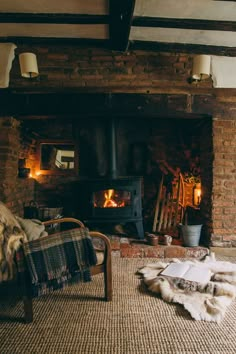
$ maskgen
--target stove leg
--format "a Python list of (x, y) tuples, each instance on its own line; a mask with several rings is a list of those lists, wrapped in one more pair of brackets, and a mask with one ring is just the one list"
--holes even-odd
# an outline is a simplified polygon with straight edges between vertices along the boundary
[(135, 222), (135, 224), (136, 226), (138, 239), (143, 239), (144, 237), (144, 233), (143, 224), (142, 220), (140, 221)]

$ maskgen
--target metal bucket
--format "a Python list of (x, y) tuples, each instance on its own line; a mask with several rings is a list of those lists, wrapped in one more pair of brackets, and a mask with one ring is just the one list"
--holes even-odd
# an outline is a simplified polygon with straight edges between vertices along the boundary
[(181, 228), (184, 245), (185, 246), (190, 247), (194, 247), (199, 246), (200, 237), (201, 233), (202, 225), (182, 225)]

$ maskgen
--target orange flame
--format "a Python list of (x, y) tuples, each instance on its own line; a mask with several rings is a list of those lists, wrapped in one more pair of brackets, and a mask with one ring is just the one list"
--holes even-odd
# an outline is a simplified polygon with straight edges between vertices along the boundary
[(104, 193), (105, 199), (104, 205), (103, 206), (104, 208), (113, 207), (124, 207), (125, 205), (124, 201), (122, 201), (119, 203), (117, 203), (114, 199), (114, 189), (108, 189), (110, 190), (106, 190), (108, 191)]

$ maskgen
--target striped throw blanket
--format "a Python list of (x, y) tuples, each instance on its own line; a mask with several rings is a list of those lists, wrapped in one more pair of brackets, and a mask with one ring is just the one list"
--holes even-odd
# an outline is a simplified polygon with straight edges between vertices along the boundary
[(95, 265), (97, 261), (96, 254), (87, 228), (76, 228), (40, 238), (23, 244), (21, 252), (17, 252), (17, 256), (16, 259), (18, 267), (18, 272), (21, 273), (20, 277), (22, 280), (22, 273), (28, 272), (30, 278), (31, 294), (33, 298), (57, 289), (62, 288), (71, 282), (78, 281), (86, 282), (91, 280), (90, 270), (90, 266)]

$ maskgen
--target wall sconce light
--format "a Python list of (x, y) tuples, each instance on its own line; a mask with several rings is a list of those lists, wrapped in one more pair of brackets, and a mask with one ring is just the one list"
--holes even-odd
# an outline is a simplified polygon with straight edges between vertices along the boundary
[(193, 202), (194, 206), (199, 207), (201, 200), (201, 183), (196, 183), (196, 184), (193, 189)]
[(207, 55), (198, 55), (194, 57), (193, 62), (192, 77), (192, 81), (201, 81), (206, 79), (210, 77), (210, 72), (211, 56)]
[(20, 53), (19, 56), (20, 68), (22, 77), (29, 78), (29, 79), (36, 78), (39, 74), (38, 68), (36, 55), (33, 53)]

